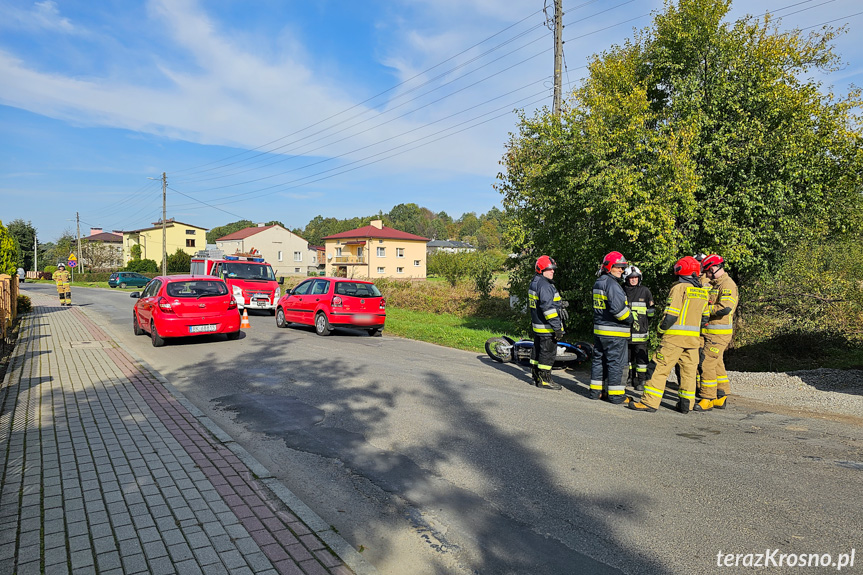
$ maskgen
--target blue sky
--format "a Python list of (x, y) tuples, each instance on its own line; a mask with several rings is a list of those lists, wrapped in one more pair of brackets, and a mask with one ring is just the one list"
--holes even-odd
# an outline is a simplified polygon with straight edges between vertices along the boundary
[[(242, 218), (258, 222), (280, 220), (290, 228), (303, 227), (316, 215), (341, 219), (389, 211), (395, 204), (412, 202), (455, 217), (502, 206), (494, 187), (508, 134), (516, 129), (515, 109), (533, 110), (552, 103), (553, 35), (544, 25), (543, 0), (206, 0), (0, 0), (0, 221), (32, 220), (41, 241), (54, 241), (80, 217), (82, 236), (93, 226), (113, 230), (144, 228), (161, 217), (161, 183), (156, 178), (167, 172), (168, 217), (209, 229)], [(564, 0), (566, 83), (578, 84), (588, 57), (621, 42), (651, 22), (648, 14), (663, 7), (658, 0)], [(786, 28), (847, 24), (849, 31), (835, 43), (847, 66), (820, 81), (841, 95), (853, 84), (863, 86), (863, 7), (858, 0), (752, 0), (735, 2), (730, 17), (774, 11)]]

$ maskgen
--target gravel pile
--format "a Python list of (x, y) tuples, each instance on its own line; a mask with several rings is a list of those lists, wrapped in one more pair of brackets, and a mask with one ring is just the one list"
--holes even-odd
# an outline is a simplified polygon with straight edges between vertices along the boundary
[(806, 411), (863, 417), (863, 371), (820, 368), (813, 370), (806, 370), (783, 373), (761, 372), (729, 372), (733, 395), (738, 395), (771, 404), (777, 404)]

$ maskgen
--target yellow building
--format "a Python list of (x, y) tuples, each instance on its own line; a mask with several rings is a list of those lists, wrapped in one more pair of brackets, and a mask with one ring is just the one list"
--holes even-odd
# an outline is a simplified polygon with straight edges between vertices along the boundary
[(384, 278), (425, 279), (427, 270), (426, 245), (430, 239), (384, 226), (382, 220), (373, 220), (368, 226), (324, 237), (326, 258), (326, 276), (332, 276), (365, 279)]
[[(141, 259), (152, 259), (162, 266), (163, 246), (162, 242), (163, 234), (162, 221), (153, 222), (153, 227), (122, 232), (123, 236), (123, 260), (125, 265), (132, 259), (131, 250), (133, 246), (137, 245), (141, 246)], [(179, 248), (193, 257), (197, 251), (206, 248), (206, 235), (207, 229), (176, 221), (171, 217), (165, 221), (166, 252), (169, 257)]]

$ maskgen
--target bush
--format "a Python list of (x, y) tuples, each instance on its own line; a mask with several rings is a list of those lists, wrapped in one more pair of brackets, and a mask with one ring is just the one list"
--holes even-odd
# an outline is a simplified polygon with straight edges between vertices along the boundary
[(176, 273), (187, 273), (190, 271), (191, 263), (191, 255), (190, 255), (178, 247), (174, 254), (167, 257), (167, 270), (169, 274)]
[(468, 273), (473, 280), (475, 288), (482, 298), (489, 298), (494, 285), (495, 273), (501, 271), (506, 258), (501, 254), (487, 251), (469, 254), (468, 263)]
[(56, 270), (57, 272), (57, 266), (49, 265), (50, 266), (46, 266), (43, 268), (43, 272), (49, 274), (53, 274)]
[(429, 274), (445, 278), (449, 283), (451, 287), (455, 287), (459, 280), (468, 275), (469, 271), (469, 254), (460, 253), (436, 252), (429, 255), (427, 266), (427, 270)]
[(107, 282), (112, 272), (95, 272), (79, 273), (75, 272), (74, 278), (76, 282)]
[(32, 310), (32, 306), (31, 299), (27, 295), (19, 294), (17, 297), (17, 313), (22, 314), (30, 312)]
[(122, 271), (130, 271), (145, 274), (158, 274), (160, 270), (159, 266), (153, 259), (140, 259), (134, 260), (133, 258)]

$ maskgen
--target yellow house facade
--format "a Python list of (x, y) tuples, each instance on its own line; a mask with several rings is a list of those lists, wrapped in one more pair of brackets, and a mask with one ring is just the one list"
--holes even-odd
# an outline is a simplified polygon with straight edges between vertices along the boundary
[[(132, 258), (131, 251), (133, 246), (137, 245), (141, 246), (141, 258), (155, 260), (161, 267), (163, 252), (163, 230), (161, 221), (154, 222), (152, 227), (122, 232), (123, 238), (123, 260), (126, 265)], [(193, 257), (198, 251), (206, 248), (206, 233), (208, 229), (176, 221), (172, 218), (165, 221), (166, 253), (169, 257), (179, 248)]]
[(384, 226), (382, 220), (373, 220), (368, 226), (324, 237), (326, 260), (325, 272), (327, 276), (343, 277), (359, 279), (393, 278), (412, 279), (425, 279), (427, 274), (426, 244), (431, 240), (426, 238)]

